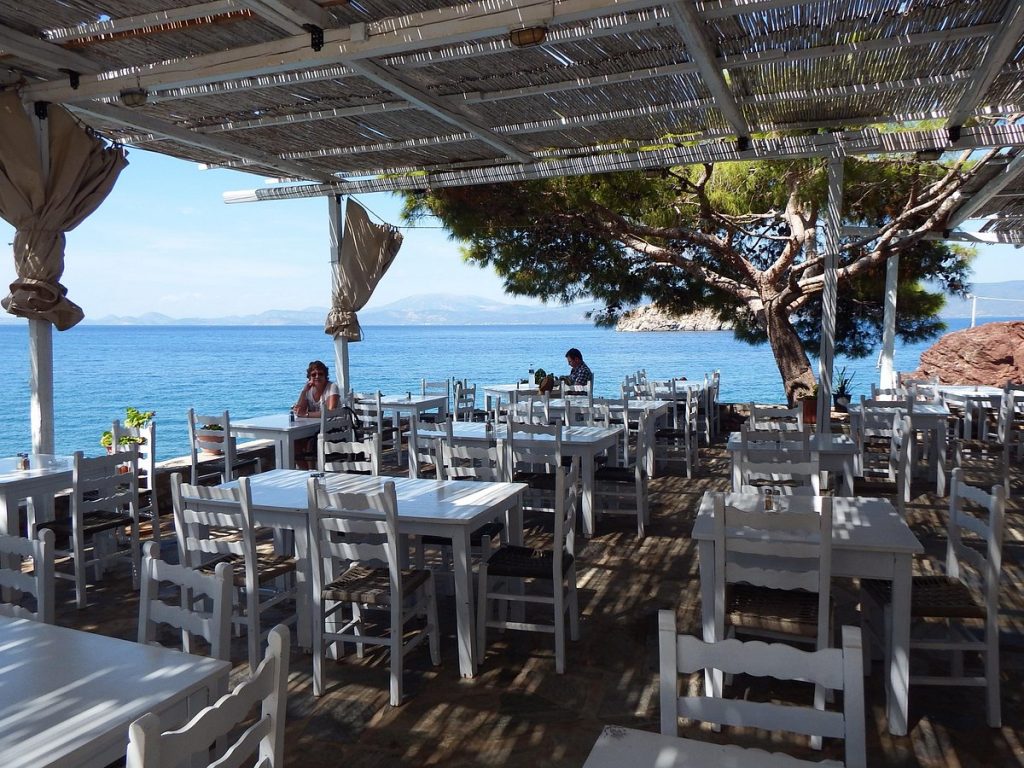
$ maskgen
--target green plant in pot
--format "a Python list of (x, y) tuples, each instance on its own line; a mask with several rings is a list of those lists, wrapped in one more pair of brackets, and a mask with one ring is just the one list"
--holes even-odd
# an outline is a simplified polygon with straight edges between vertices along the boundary
[[(223, 442), (224, 437), (219, 435), (199, 434), (196, 436), (197, 442), (202, 443), (204, 452), (216, 455), (220, 455), (224, 452), (220, 446)], [(223, 432), (223, 426), (219, 424), (203, 424), (198, 427), (199, 432)]]
[(851, 385), (854, 378), (855, 374), (847, 375), (845, 366), (839, 372), (835, 378), (833, 393), (833, 401), (838, 411), (843, 412), (848, 412), (848, 407), (851, 401), (852, 396)]
[[(125, 410), (124, 427), (132, 429), (139, 429), (147, 427), (155, 415), (155, 411), (142, 411), (129, 405)], [(146, 438), (136, 435), (121, 435), (118, 442), (119, 447), (134, 444), (146, 444)], [(100, 445), (107, 449), (108, 454), (113, 452), (113, 434), (111, 430), (107, 430), (101, 433)]]

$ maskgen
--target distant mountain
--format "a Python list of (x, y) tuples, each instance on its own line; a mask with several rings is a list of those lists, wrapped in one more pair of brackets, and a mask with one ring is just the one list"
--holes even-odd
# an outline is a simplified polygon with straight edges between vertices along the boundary
[[(511, 304), (474, 297), (449, 294), (423, 294), (357, 313), (362, 325), (493, 325), (560, 324), (582, 324), (589, 323), (585, 316), (586, 312), (599, 306), (595, 302), (568, 306)], [(268, 310), (258, 314), (200, 318), (172, 318), (159, 313), (147, 313), (138, 317), (112, 315), (99, 318), (86, 317), (85, 323), (103, 325), (253, 325), (257, 326), (322, 325), (328, 312), (327, 307), (312, 307), (301, 310)]]

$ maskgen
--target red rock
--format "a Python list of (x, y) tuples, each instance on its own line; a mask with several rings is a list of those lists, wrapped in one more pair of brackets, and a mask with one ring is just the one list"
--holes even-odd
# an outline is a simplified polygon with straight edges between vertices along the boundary
[(931, 379), (937, 377), (943, 384), (969, 384), (1003, 386), (1007, 382), (1024, 383), (1024, 322), (995, 322), (947, 334), (921, 355), (919, 368), (911, 377)]

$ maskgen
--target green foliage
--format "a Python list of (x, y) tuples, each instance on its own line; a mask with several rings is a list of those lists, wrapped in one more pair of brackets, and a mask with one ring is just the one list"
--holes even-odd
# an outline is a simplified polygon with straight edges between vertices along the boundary
[(851, 392), (850, 387), (855, 376), (855, 374), (846, 375), (847, 368), (844, 366), (835, 377), (833, 390), (833, 394), (840, 397), (851, 397)]
[[(130, 428), (145, 428), (155, 416), (155, 411), (142, 411), (128, 405), (125, 410), (124, 426)], [(118, 441), (118, 445), (146, 444), (146, 438), (139, 436), (122, 435)], [(113, 434), (109, 429), (101, 433), (99, 444), (109, 450), (113, 444)]]
[[(812, 276), (803, 272), (806, 259), (824, 252), (827, 160), (724, 162), (713, 167), (689, 166), (658, 172), (631, 172), (435, 190), (406, 196), (406, 217), (435, 215), (462, 245), (465, 261), (496, 270), (509, 294), (565, 303), (591, 297), (605, 305), (591, 317), (597, 325), (613, 325), (623, 312), (647, 300), (672, 313), (707, 308), (735, 325), (735, 337), (755, 345), (766, 341), (765, 318), (744, 295), (777, 298), (804, 348), (816, 353), (820, 345), (820, 286), (806, 299), (797, 281)], [(905, 341), (928, 339), (945, 329), (936, 316), (944, 302), (943, 293), (964, 294), (972, 251), (941, 242), (921, 240), (901, 251), (897, 333)], [(882, 227), (906, 209), (908, 201), (921, 202), (946, 170), (940, 165), (907, 160), (847, 159), (844, 166), (844, 224)], [(854, 279), (842, 279), (838, 296), (837, 351), (855, 357), (868, 355), (881, 337), (885, 255)], [(797, 245), (802, 250), (768, 287), (753, 281), (749, 269), (768, 270), (796, 240), (785, 214), (787, 205), (794, 206), (817, 236)], [(864, 261), (870, 245), (844, 239), (840, 267)], [(925, 213), (908, 217), (903, 227), (920, 226)]]
[(546, 378), (547, 374), (543, 368), (537, 368), (534, 373), (534, 383), (539, 386), (543, 381)]

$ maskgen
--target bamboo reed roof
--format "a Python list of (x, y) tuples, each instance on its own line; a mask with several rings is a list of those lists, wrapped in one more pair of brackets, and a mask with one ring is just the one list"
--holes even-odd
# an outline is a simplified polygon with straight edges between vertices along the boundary
[[(17, 87), (27, 102), (61, 103), (110, 140), (198, 162), (301, 183), (259, 190), (259, 198), (422, 188), (741, 159), (1004, 147), (1003, 154), (960, 211), (987, 218), (991, 238), (1021, 242), (1014, 233), (1024, 229), (1024, 124), (1024, 9), (1020, 0), (510, 0), (213, 0), (196, 4), (180, 0), (0, 0), (0, 86)], [(543, 43), (518, 48), (509, 31), (536, 27), (543, 29)], [(886, 122), (916, 129), (897, 135), (876, 128)], [(125, 103), (131, 90), (146, 92), (143, 105)]]

